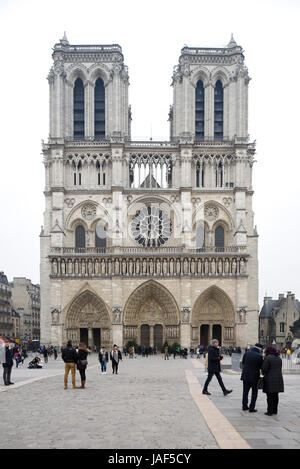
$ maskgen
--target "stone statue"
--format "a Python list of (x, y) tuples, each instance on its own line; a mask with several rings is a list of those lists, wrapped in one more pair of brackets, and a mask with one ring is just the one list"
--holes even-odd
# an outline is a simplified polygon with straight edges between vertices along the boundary
[(119, 275), (120, 271), (120, 268), (119, 259), (116, 259), (115, 262), (115, 274), (118, 275)]

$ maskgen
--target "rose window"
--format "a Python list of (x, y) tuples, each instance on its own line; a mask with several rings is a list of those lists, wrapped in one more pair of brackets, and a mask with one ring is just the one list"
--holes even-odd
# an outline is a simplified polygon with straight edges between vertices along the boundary
[(171, 235), (172, 228), (169, 216), (163, 211), (157, 207), (146, 207), (137, 212), (131, 224), (131, 230), (133, 238), (141, 245), (147, 247), (159, 247), (167, 242)]

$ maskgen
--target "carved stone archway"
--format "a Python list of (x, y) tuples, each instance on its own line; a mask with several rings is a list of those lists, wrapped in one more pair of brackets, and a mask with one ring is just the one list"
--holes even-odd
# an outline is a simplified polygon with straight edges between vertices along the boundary
[(156, 281), (150, 280), (141, 285), (131, 294), (126, 303), (124, 310), (124, 343), (131, 339), (135, 339), (139, 343), (141, 343), (141, 329), (142, 325), (149, 325), (150, 329), (150, 346), (154, 347), (156, 337), (154, 337), (155, 331), (162, 330), (156, 326), (161, 325), (163, 331), (161, 341), (163, 342), (167, 340), (169, 344), (180, 341), (180, 314), (178, 306), (172, 294), (166, 288)]
[(97, 346), (101, 345), (107, 347), (111, 345), (111, 322), (108, 310), (103, 300), (90, 290), (85, 290), (74, 299), (68, 309), (65, 322), (65, 340), (71, 339), (78, 344), (82, 339), (82, 337), (87, 338), (88, 346)]
[[(223, 346), (235, 345), (235, 311), (233, 303), (227, 294), (223, 290), (216, 286), (212, 286), (203, 292), (197, 299), (193, 307), (192, 314), (192, 326), (193, 332), (192, 337), (194, 345), (200, 344), (203, 339), (203, 331), (207, 330), (207, 336), (205, 339), (209, 343), (212, 338), (217, 338)], [(213, 334), (216, 330), (220, 331), (218, 337), (213, 337)]]

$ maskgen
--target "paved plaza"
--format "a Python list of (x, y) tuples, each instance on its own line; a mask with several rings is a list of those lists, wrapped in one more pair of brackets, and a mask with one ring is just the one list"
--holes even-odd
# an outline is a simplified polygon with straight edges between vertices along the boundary
[[(86, 389), (72, 389), (70, 381), (68, 390), (63, 389), (64, 364), (60, 358), (56, 361), (52, 357), (42, 370), (29, 370), (26, 364), (12, 370), (12, 380), (15, 384), (7, 387), (0, 383), (0, 427), (1, 433), (0, 448), (53, 449), (97, 448), (118, 449), (163, 449), (276, 448), (300, 448), (300, 375), (284, 375), (285, 393), (280, 395), (279, 412), (277, 416), (266, 417), (266, 396), (260, 390), (257, 405), (258, 413), (250, 414), (241, 410), (242, 383), (238, 372), (227, 369), (223, 371), (223, 379), (227, 389), (233, 389), (233, 393), (225, 398), (214, 377), (209, 387), (210, 397), (202, 395), (202, 389), (206, 376), (203, 359), (175, 359), (164, 360), (162, 355), (148, 357), (124, 358), (120, 365), (118, 375), (113, 375), (109, 364), (107, 375), (101, 374), (96, 354), (92, 354), (89, 360)], [(76, 378), (78, 386), (80, 382), (78, 371)]]

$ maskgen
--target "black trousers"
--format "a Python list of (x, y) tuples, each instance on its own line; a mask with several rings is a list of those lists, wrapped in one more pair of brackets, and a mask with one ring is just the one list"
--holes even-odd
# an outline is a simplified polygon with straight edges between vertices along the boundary
[(118, 363), (114, 360), (112, 360), (112, 367), (113, 373), (116, 373), (117, 375), (118, 371)]
[(86, 376), (85, 371), (86, 373), (86, 368), (82, 369), (79, 369), (80, 377), (81, 377), (81, 381), (86, 381)]
[(251, 399), (249, 409), (254, 411), (258, 393), (257, 383), (250, 383), (246, 381), (243, 381), (243, 391), (242, 406), (244, 410), (248, 407), (248, 397), (250, 389), (252, 390), (251, 395)]
[(215, 375), (223, 392), (227, 391), (221, 377), (220, 372), (208, 372), (208, 376), (204, 385), (203, 391), (207, 391), (208, 386), (214, 375)]
[(8, 384), (10, 382), (11, 378), (11, 374), (12, 366), (8, 366), (5, 364), (3, 364), (3, 378), (4, 384)]
[(279, 394), (277, 393), (267, 393), (267, 412), (271, 414), (277, 414), (278, 408), (279, 398)]

